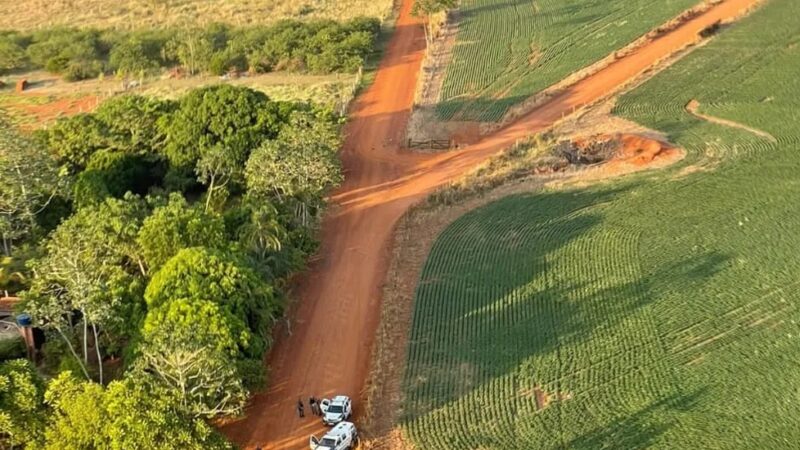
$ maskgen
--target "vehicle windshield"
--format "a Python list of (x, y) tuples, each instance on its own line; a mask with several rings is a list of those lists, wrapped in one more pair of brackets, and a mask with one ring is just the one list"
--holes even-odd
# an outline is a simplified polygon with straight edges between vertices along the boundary
[(328, 413), (339, 414), (343, 413), (343, 406), (341, 405), (330, 405), (327, 411)]
[(335, 448), (336, 442), (336, 440), (332, 438), (323, 437), (321, 441), (319, 443), (320, 446), (326, 447)]

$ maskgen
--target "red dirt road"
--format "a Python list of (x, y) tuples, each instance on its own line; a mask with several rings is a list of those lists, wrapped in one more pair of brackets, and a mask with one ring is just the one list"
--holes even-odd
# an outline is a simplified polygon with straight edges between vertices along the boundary
[(412, 0), (404, 0), (396, 27), (374, 82), (357, 100), (352, 109), (341, 156), (345, 170), (346, 182), (332, 197), (333, 205), (323, 224), (319, 256), (301, 280), (295, 293), (296, 307), (291, 313), (291, 334), (281, 333), (268, 359), (270, 390), (255, 396), (245, 418), (222, 427), (222, 431), (235, 443), (245, 448), (286, 449), (308, 448), (308, 436), (325, 430), (319, 421), (311, 417), (306, 403), (306, 419), (298, 419), (293, 406), (300, 397), (306, 402), (309, 395), (330, 396), (339, 393), (354, 397), (358, 416), (362, 390), (369, 370), (371, 349), (380, 316), (381, 286), (386, 275), (390, 239), (398, 219), (415, 203), (437, 188), (460, 176), (517, 141), (545, 129), (575, 109), (607, 97), (659, 61), (697, 41), (699, 31), (720, 20), (725, 21), (739, 16), (760, 0), (727, 0), (568, 88), (517, 121), (465, 149), (440, 155), (418, 155), (399, 149), (411, 106), (425, 43), (422, 25), (410, 15)]

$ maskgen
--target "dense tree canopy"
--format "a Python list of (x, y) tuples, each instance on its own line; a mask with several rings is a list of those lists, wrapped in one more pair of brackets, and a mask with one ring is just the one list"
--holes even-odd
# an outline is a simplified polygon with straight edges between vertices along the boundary
[(283, 129), (277, 139), (264, 142), (252, 155), (247, 163), (246, 174), (248, 194), (255, 197), (273, 198), (280, 202), (296, 199), (300, 207), (298, 213), (305, 224), (310, 216), (314, 216), (321, 205), (324, 191), (342, 182), (340, 164), (336, 153), (340, 144), (336, 125), (316, 120), (314, 116), (306, 112), (297, 112), (292, 115), (290, 125)]
[(217, 154), (227, 160), (232, 172), (228, 175), (233, 178), (243, 166), (251, 150), (265, 140), (276, 136), (291, 109), (291, 105), (273, 102), (263, 93), (249, 89), (228, 85), (218, 85), (196, 90), (181, 99), (179, 108), (165, 126), (168, 139), (166, 143), (165, 152), (173, 170), (180, 171), (186, 176), (196, 171), (197, 177), (206, 172), (205, 164), (198, 167), (198, 162), (205, 158), (215, 158)]
[(204, 246), (211, 248), (225, 248), (228, 243), (223, 219), (212, 212), (207, 213), (200, 207), (188, 204), (184, 197), (174, 192), (169, 198), (167, 203), (156, 207), (150, 216), (145, 219), (137, 239), (147, 265), (151, 271), (157, 270), (166, 262), (181, 250), (189, 247)]
[[(80, 210), (61, 224), (44, 243), (46, 254), (41, 258), (30, 262), (36, 275), (28, 291), (21, 293), (27, 311), (31, 313), (40, 327), (56, 331), (64, 340), (78, 361), (83, 361), (83, 372), (88, 378), (89, 340), (96, 341), (95, 350), (98, 361), (102, 358), (98, 337), (100, 329), (116, 343), (123, 341), (133, 333), (131, 319), (135, 319), (141, 309), (140, 303), (142, 284), (138, 277), (145, 269), (135, 240), (145, 212), (143, 203), (138, 197), (129, 197), (123, 200), (109, 199), (97, 206)], [(71, 335), (77, 333), (82, 344), (81, 358), (73, 347)], [(102, 366), (98, 365), (99, 373), (102, 380)], [(77, 319), (72, 312), (79, 312)]]
[(156, 30), (140, 30), (129, 32), (66, 28), (43, 29), (32, 33), (0, 32), (0, 71), (40, 68), (59, 74), (70, 81), (95, 77), (102, 73), (113, 72), (120, 76), (141, 76), (159, 69), (178, 65), (189, 74), (204, 72), (220, 75), (230, 70), (249, 70), (253, 72), (294, 71), (307, 71), (317, 73), (352, 72), (358, 69), (372, 50), (380, 28), (379, 20), (368, 18), (359, 18), (343, 23), (328, 21), (283, 21), (273, 25), (238, 28), (213, 23), (206, 26)]
[(42, 437), (45, 425), (45, 416), (42, 405), (44, 397), (44, 384), (31, 363), (20, 359), (0, 363), (0, 448), (12, 448), (29, 444), (34, 444)]
[(150, 385), (146, 386), (131, 380), (114, 381), (105, 388), (98, 384), (78, 380), (68, 372), (64, 372), (51, 383), (47, 390), (45, 399), (52, 412), (45, 434), (45, 449), (107, 449), (118, 450), (159, 448), (168, 449), (227, 449), (231, 447), (204, 422), (184, 415), (176, 406), (172, 393)]
[(254, 335), (246, 353), (254, 358), (259, 356), (265, 351), (271, 325), (280, 315), (281, 305), (272, 287), (248, 265), (241, 255), (228, 251), (214, 250), (202, 247), (196, 247), (182, 250), (165, 264), (152, 278), (145, 292), (145, 300), (151, 310), (168, 303), (174, 298), (199, 299), (211, 299), (219, 304), (234, 317), (239, 318)]
[[(273, 102), (263, 94), (246, 88), (223, 85), (200, 89), (173, 103), (126, 95), (105, 103), (94, 113), (61, 120), (40, 134), (42, 148), (8, 134), (7, 145), (0, 148), (0, 166), (10, 174), (11, 183), (0, 184), (0, 225), (7, 253), (28, 260), (21, 307), (48, 336), (43, 352), (43, 371), (58, 378), (28, 407), (32, 414), (44, 411), (44, 422), (31, 421), (29, 426), (39, 428), (37, 448), (152, 448), (159, 439), (177, 448), (221, 448), (225, 446), (202, 420), (242, 412), (249, 391), (264, 381), (263, 354), (269, 348), (272, 326), (282, 313), (286, 282), (316, 247), (315, 232), (326, 191), (342, 180), (337, 156), (340, 118), (307, 104)], [(231, 31), (224, 27), (214, 30), (212, 48), (231, 48)], [(123, 358), (124, 380), (118, 369), (108, 373), (108, 361)], [(0, 410), (0, 426), (10, 429), (22, 425), (4, 420)], [(84, 377), (84, 382), (62, 374), (67, 371)], [(3, 271), (20, 266), (18, 261), (1, 267)], [(3, 394), (3, 378), (0, 370), (0, 400)]]
[(247, 394), (237, 371), (237, 360), (241, 350), (249, 347), (251, 335), (245, 324), (217, 301), (192, 298), (172, 297), (159, 306), (150, 308), (142, 330), (142, 342), (137, 369), (153, 375), (153, 383), (173, 393), (179, 400), (181, 407), (186, 413), (200, 417), (213, 417), (220, 414), (237, 414), (243, 409)]
[(2, 236), (3, 252), (9, 256), (15, 243), (27, 237), (38, 229), (37, 218), (49, 204), (52, 198), (63, 190), (66, 184), (65, 179), (59, 175), (55, 164), (44, 151), (33, 143), (13, 132), (8, 124), (0, 120), (0, 171), (3, 175), (3, 181), (0, 185), (0, 232)]

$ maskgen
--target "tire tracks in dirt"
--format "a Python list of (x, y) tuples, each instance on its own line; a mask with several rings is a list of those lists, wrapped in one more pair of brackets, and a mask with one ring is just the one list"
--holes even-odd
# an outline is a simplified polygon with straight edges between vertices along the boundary
[(685, 107), (686, 111), (699, 119), (707, 121), (716, 124), (732, 128), (740, 129), (765, 139), (773, 143), (777, 143), (778, 141), (774, 136), (767, 132), (733, 121), (708, 115), (698, 112), (701, 105), (699, 101), (693, 98)]
[(436, 189), (459, 177), (517, 141), (544, 130), (575, 110), (608, 97), (656, 63), (698, 41), (700, 31), (717, 22), (735, 19), (758, 4), (761, 0), (726, 0), (563, 90), (530, 112), (471, 146), (454, 152), (434, 155), (413, 153), (400, 147), (413, 102), (415, 88), (425, 46), (423, 25), (410, 14), (413, 0), (403, 0), (394, 31), (372, 85), (355, 100), (345, 132), (345, 141), (340, 153), (346, 177), (345, 182), (331, 197), (332, 205), (322, 224), (320, 249), (307, 271), (298, 278), (292, 296), (295, 300), (288, 314), (291, 326), (276, 329), (276, 342), (266, 360), (269, 368), (269, 389), (254, 396), (244, 418), (221, 426), (221, 431), (236, 444), (244, 448), (287, 449), (307, 448), (309, 435), (325, 431), (323, 425), (313, 417), (298, 418), (293, 408), (298, 398), (344, 394), (354, 398), (356, 416), (363, 413), (362, 396), (369, 371), (372, 346), (380, 318), (381, 292), (390, 259), (390, 244), (396, 224), (409, 208)]

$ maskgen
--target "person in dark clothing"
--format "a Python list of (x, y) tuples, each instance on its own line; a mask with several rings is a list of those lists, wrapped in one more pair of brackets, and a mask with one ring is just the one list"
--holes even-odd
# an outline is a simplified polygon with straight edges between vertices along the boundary
[(297, 406), (297, 411), (298, 415), (300, 418), (304, 418), (304, 407), (303, 403), (301, 399), (298, 399)]
[(319, 415), (319, 409), (318, 404), (315, 397), (311, 396), (310, 398), (309, 396), (309, 403), (311, 411), (314, 416)]

